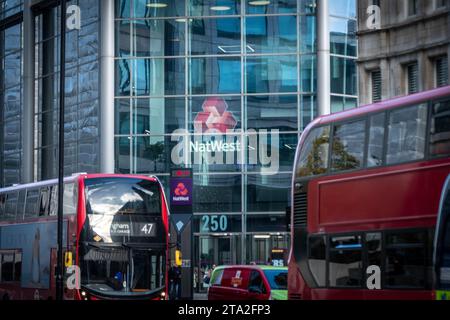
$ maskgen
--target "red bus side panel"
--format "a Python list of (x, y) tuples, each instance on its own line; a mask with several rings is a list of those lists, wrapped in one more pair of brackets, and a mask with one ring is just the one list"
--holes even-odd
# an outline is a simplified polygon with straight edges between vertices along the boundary
[(415, 220), (424, 227), (424, 220), (430, 219), (430, 225), (434, 224), (438, 209), (440, 191), (444, 182), (444, 179), (450, 171), (450, 164), (447, 159), (426, 167), (416, 164), (400, 166), (383, 171), (382, 169), (374, 170), (369, 174), (350, 174), (344, 178), (341, 174), (338, 180), (332, 176), (317, 180), (311, 183), (309, 189), (310, 199), (308, 204), (311, 211), (316, 213), (308, 216), (316, 218), (309, 221), (310, 232), (326, 231), (331, 232), (334, 227), (337, 231), (344, 226), (357, 224), (363, 229), (370, 229), (378, 227), (394, 227), (408, 219), (411, 223)]

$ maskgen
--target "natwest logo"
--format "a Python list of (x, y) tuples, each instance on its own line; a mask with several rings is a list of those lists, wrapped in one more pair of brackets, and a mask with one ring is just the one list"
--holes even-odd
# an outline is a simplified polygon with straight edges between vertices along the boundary
[(221, 132), (222, 133), (226, 133), (227, 130), (233, 130), (236, 126), (237, 122), (232, 113), (228, 111), (227, 112), (228, 106), (224, 99), (215, 97), (212, 97), (205, 100), (202, 106), (203, 111), (198, 113), (194, 120), (194, 128), (195, 132), (200, 133), (206, 132), (208, 130)]

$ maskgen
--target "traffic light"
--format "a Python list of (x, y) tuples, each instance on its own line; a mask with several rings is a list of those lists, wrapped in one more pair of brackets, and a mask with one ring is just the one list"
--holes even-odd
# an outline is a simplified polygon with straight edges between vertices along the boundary
[(181, 250), (177, 249), (175, 252), (175, 261), (177, 266), (181, 266), (182, 264), (182, 257)]

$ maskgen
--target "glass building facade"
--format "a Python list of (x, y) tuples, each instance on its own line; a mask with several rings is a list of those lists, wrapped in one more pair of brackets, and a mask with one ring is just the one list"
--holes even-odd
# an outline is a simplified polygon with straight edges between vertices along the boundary
[[(101, 157), (114, 157), (115, 172), (122, 173), (157, 175), (168, 190), (170, 169), (184, 167), (193, 168), (194, 252), (193, 266), (199, 271), (195, 288), (202, 291), (201, 272), (215, 264), (258, 263), (287, 259), (289, 241), (285, 213), (290, 201), (290, 188), (293, 160), (299, 136), (308, 123), (317, 116), (317, 27), (316, 0), (233, 1), (229, 0), (72, 0), (67, 5), (79, 5), (81, 14), (81, 29), (67, 30), (65, 89), (65, 174), (101, 171)], [(24, 55), (32, 55), (33, 129), (33, 177), (35, 181), (57, 177), (59, 62), (59, 18), (58, 1), (33, 1), (33, 41), (24, 44), (24, 4), (20, 1), (0, 1), (0, 56), (3, 68), (0, 77), (0, 144), (1, 152), (0, 184), (5, 187), (23, 181), (23, 155), (31, 150), (23, 150), (24, 114), (24, 88), (31, 85), (26, 81)], [(333, 112), (356, 106), (356, 0), (329, 0), (331, 105)], [(100, 153), (102, 118), (100, 107), (105, 95), (100, 89), (102, 81), (113, 81), (102, 77), (102, 23), (104, 16), (102, 7), (107, 2), (114, 8), (114, 94), (114, 148), (108, 156)]]

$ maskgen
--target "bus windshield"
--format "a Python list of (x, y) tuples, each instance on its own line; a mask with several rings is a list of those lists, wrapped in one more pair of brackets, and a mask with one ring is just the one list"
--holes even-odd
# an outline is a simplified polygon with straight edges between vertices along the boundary
[(157, 183), (149, 180), (144, 180), (132, 178), (93, 178), (85, 180), (86, 204), (86, 214), (114, 215), (121, 214), (150, 215), (160, 215), (161, 211), (161, 201), (159, 187)]
[(150, 250), (120, 246), (109, 247), (84, 244), (81, 252), (82, 260), (82, 282), (83, 286), (91, 290), (108, 295), (139, 294), (149, 293), (162, 288), (165, 284), (164, 276), (165, 260), (165, 253), (161, 250)]

